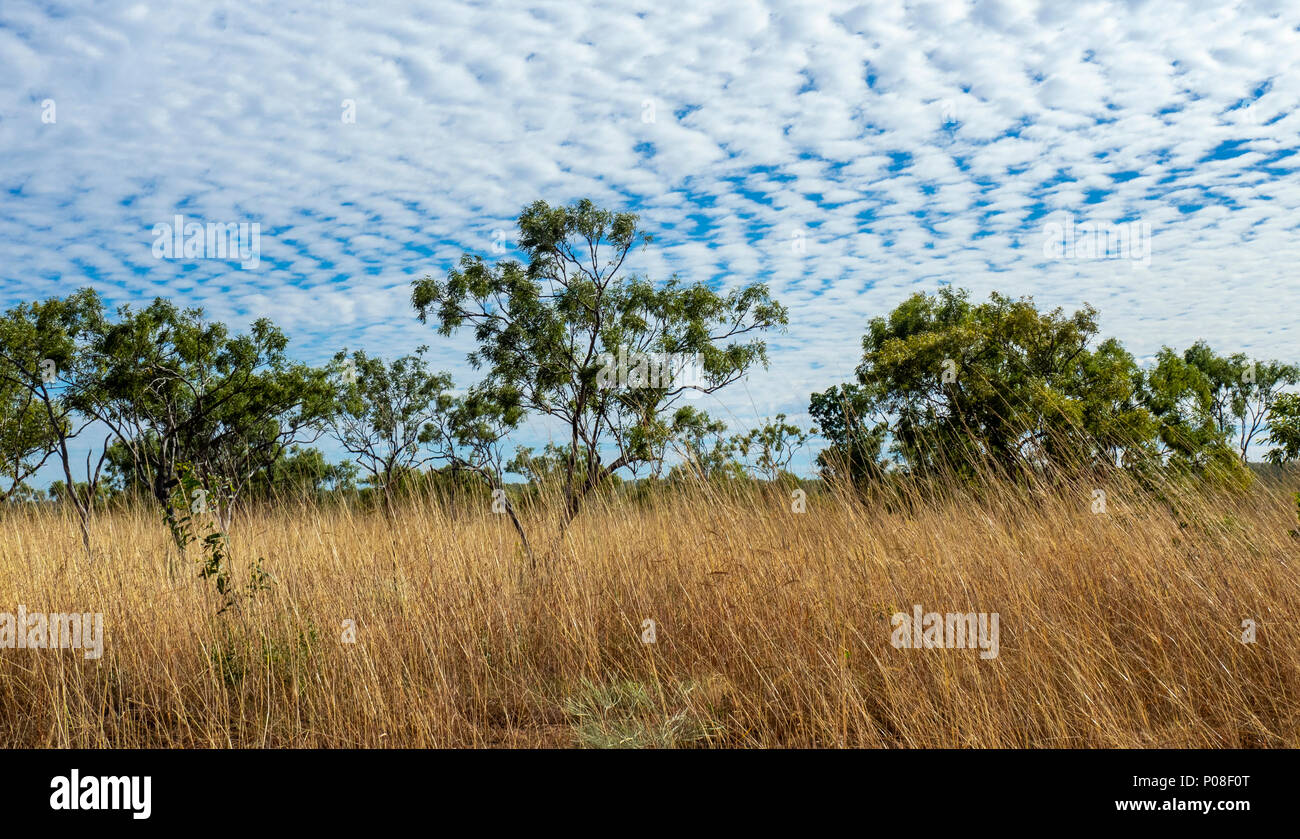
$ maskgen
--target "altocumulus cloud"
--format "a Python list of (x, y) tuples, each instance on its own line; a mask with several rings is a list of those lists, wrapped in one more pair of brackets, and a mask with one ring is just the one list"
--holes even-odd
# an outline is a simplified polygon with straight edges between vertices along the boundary
[[(92, 285), (117, 304), (163, 294), (239, 325), (266, 314), (288, 329), (300, 356), (316, 362), (345, 346), (391, 355), (431, 342), (437, 363), (468, 384), (464, 339), (440, 340), (415, 321), (407, 300), (411, 279), (445, 271), (464, 249), (492, 253), (523, 204), (538, 197), (561, 203), (583, 196), (638, 211), (658, 241), (629, 267), (654, 279), (678, 275), (726, 286), (762, 278), (791, 310), (791, 329), (772, 340), (773, 366), (709, 407), (738, 430), (778, 410), (804, 419), (808, 393), (850, 376), (865, 322), (916, 290), (947, 283), (1035, 296), (1043, 305), (1098, 305), (1106, 333), (1121, 337), (1139, 357), (1203, 336), (1221, 350), (1294, 357), (1298, 204), (1300, 9), (1284, 0), (1240, 3), (821, 2), (459, 4), (369, 2), (101, 4), (4, 1), (0, 19), (0, 306)], [(154, 260), (151, 229), (180, 213), (193, 220), (261, 224), (261, 262), (252, 272), (221, 261)], [(1081, 221), (1149, 223), (1152, 233), (1150, 266), (1119, 260), (1048, 260), (1041, 245), (1043, 224), (1067, 216)]]

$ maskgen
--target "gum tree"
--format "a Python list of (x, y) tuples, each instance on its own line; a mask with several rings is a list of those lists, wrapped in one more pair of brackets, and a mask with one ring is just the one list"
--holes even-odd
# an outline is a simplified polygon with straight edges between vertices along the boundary
[(346, 372), (341, 386), (339, 408), (331, 418), (331, 434), (383, 492), (385, 512), (391, 517), (394, 510), (394, 487), (399, 478), (424, 465), (433, 458), (427, 447), (435, 436), (437, 419), (451, 409), (453, 399), (449, 392), (453, 382), (448, 374), (431, 372), (424, 357), (427, 347), (420, 347), (414, 355), (402, 356), (389, 363), (358, 350), (350, 356), (344, 351), (335, 356), (335, 362)]
[(1265, 457), (1269, 462), (1279, 465), (1300, 461), (1300, 393), (1286, 393), (1278, 396), (1273, 403), (1269, 421), (1268, 442), (1273, 445)]
[(692, 476), (702, 481), (731, 480), (741, 478), (745, 474), (743, 465), (736, 460), (737, 442), (735, 438), (726, 436), (727, 427), (724, 422), (709, 417), (701, 411), (699, 416), (690, 415), (697, 409), (687, 405), (682, 410), (688, 421), (681, 424), (681, 428), (669, 438), (668, 445), (681, 459), (681, 463), (673, 467), (668, 474), (670, 479)]
[(1156, 363), (1141, 377), (1141, 400), (1157, 422), (1155, 446), (1164, 465), (1177, 470), (1241, 472), (1240, 461), (1228, 440), (1232, 431), (1216, 411), (1216, 389), (1213, 378), (1200, 366), (1168, 347), (1164, 347), (1156, 354)]
[(856, 382), (813, 396), (810, 411), (834, 448), (821, 465), (859, 481), (879, 472), (876, 453), (886, 435), (892, 438), (894, 455), (913, 470), (926, 471), (950, 467), (969, 474), (982, 462), (1010, 471), (1036, 465), (1087, 464), (1113, 460), (1118, 449), (1143, 449), (1151, 444), (1152, 417), (1139, 402), (1139, 372), (1131, 356), (1113, 339), (1091, 346), (1097, 334), (1096, 312), (1090, 306), (1068, 315), (1060, 309), (1040, 312), (1029, 297), (1017, 299), (994, 293), (986, 303), (972, 304), (966, 291), (945, 287), (936, 294), (915, 293), (886, 316), (873, 318), (862, 341), (863, 355)]
[(1249, 448), (1269, 424), (1269, 415), (1276, 399), (1290, 386), (1300, 385), (1300, 366), (1275, 361), (1252, 360), (1242, 352), (1227, 356), (1218, 355), (1204, 341), (1199, 341), (1183, 353), (1184, 361), (1200, 370), (1206, 377), (1209, 389), (1209, 410), (1222, 434), (1233, 441), (1241, 460), (1246, 461)]
[[(490, 263), (477, 255), (466, 253), (442, 281), (428, 276), (414, 283), (412, 301), (422, 321), (433, 320), (442, 335), (450, 335), (469, 325), (477, 345), (468, 360), (486, 376), (473, 390), (483, 408), (505, 419), (507, 430), (526, 417), (539, 417), (560, 425), (566, 438), (561, 530), (577, 515), (589, 493), (617, 472), (651, 462), (666, 440), (705, 415), (699, 411), (684, 411), (686, 394), (713, 393), (736, 381), (755, 364), (766, 364), (766, 345), (757, 335), (786, 324), (786, 313), (762, 284), (750, 284), (724, 292), (703, 283), (685, 283), (675, 276), (662, 284), (623, 273), (624, 263), (635, 248), (647, 246), (652, 238), (639, 228), (636, 214), (600, 209), (588, 200), (557, 207), (537, 200), (518, 216), (519, 248), (527, 260)], [(620, 352), (631, 358), (646, 353), (698, 360), (698, 381), (658, 380), (636, 387), (603, 387), (599, 375)]]
[(88, 347), (104, 324), (101, 300), (93, 290), (84, 289), (66, 297), (21, 304), (8, 310), (0, 320), (0, 401), (11, 414), (0, 431), (0, 443), (14, 490), (52, 454), (58, 458), (67, 490), (59, 497), (71, 504), (77, 513), (85, 548), (90, 553), (90, 522), (99, 493), (100, 476), (109, 445), (107, 439), (97, 459), (90, 452), (84, 464), (86, 480), (80, 481), (74, 476), (80, 465), (74, 460), (70, 444), (89, 429), (93, 418), (78, 411), (78, 398), (97, 381), (98, 370), (89, 360)]
[(861, 486), (878, 477), (884, 469), (882, 451), (888, 431), (888, 417), (877, 414), (872, 402), (859, 384), (845, 383), (811, 395), (809, 412), (817, 424), (811, 431), (821, 436), (828, 444), (817, 456), (816, 462), (822, 476), (831, 480)]
[(20, 378), (0, 374), (0, 503), (13, 498), (23, 498), (30, 490), (26, 483), (55, 453), (54, 438), (37, 393)]
[[(75, 395), (76, 410), (109, 428), (129, 464), (133, 484), (145, 486), (172, 522), (172, 497), (184, 466), (208, 489), (223, 488), (232, 504), (293, 446), (316, 441), (335, 404), (335, 392), (327, 371), (291, 361), (286, 354), (288, 337), (266, 318), (254, 322), (247, 334), (233, 334), (224, 323), (206, 320), (201, 309), (181, 309), (160, 297), (143, 309), (119, 308), (115, 321), (101, 324), (85, 348), (85, 363), (95, 370)], [(229, 525), (228, 505), (218, 508), (223, 529)]]
[(733, 437), (735, 451), (753, 471), (771, 481), (776, 481), (786, 472), (795, 455), (807, 442), (809, 435), (797, 426), (788, 422), (785, 413), (779, 415), (746, 432)]

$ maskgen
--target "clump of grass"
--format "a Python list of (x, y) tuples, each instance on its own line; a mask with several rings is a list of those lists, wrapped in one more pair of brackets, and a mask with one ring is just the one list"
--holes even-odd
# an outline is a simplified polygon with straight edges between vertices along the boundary
[[(597, 684), (584, 679), (577, 693), (565, 699), (562, 707), (570, 718), (577, 744), (586, 748), (677, 748), (704, 745), (723, 730), (718, 723), (703, 716), (690, 705), (666, 708), (646, 685), (634, 681), (622, 680)], [(677, 687), (684, 699), (695, 687), (688, 683)]]

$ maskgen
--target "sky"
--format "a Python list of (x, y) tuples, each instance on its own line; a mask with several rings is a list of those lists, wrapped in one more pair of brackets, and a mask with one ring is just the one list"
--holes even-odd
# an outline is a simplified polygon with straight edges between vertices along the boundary
[[(470, 3), (301, 2), (45, 3), (5, 0), (0, 5), (0, 307), (93, 286), (113, 304), (143, 304), (160, 294), (241, 328), (265, 315), (286, 329), (294, 356), (317, 364), (345, 347), (391, 357), (428, 343), (434, 364), (469, 385), (469, 333), (445, 338), (417, 320), (409, 301), (412, 280), (445, 273), (465, 251), (512, 259), (513, 220), (526, 203), (582, 199), (638, 214), (655, 243), (627, 260), (629, 274), (707, 282), (723, 290), (762, 280), (789, 310), (789, 331), (768, 337), (771, 367), (698, 404), (741, 432), (779, 411), (806, 426), (809, 393), (852, 378), (866, 324), (913, 293), (955, 284), (982, 300), (992, 291), (1032, 296), (1042, 308), (1097, 306), (1103, 335), (1119, 337), (1139, 359), (1204, 338), (1221, 352), (1300, 361), (1295, 323), (1299, 305), (1300, 4), (1293, 2), (840, 2)], [(259, 224), (260, 255), (254, 267), (229, 259), (156, 258), (155, 225), (184, 221)], [(1091, 257), (1050, 247), (1058, 230), (1113, 223), (1133, 232), (1128, 247)], [(551, 430), (531, 424), (518, 442), (541, 443)], [(807, 473), (815, 446), (795, 463)]]

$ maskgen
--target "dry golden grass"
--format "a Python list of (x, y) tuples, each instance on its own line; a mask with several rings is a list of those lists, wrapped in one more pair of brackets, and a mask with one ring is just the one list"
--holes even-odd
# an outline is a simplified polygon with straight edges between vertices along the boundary
[[(646, 502), (597, 503), (580, 516), (563, 545), (546, 547), (544, 524), (554, 518), (530, 510), (542, 571), (530, 574), (504, 515), (450, 515), (439, 503), (409, 504), (390, 522), (377, 512), (287, 504), (248, 514), (232, 534), (237, 569), (261, 555), (275, 585), (237, 610), (218, 616), (212, 585), (195, 578), (193, 562), (170, 574), (167, 530), (150, 510), (112, 512), (96, 520), (93, 562), (86, 558), (74, 520), (52, 513), (10, 512), (0, 519), (0, 611), (102, 611), (106, 651), (97, 662), (74, 650), (0, 650), (0, 745), (8, 747), (396, 747), (492, 746), (995, 747), (1300, 747), (1300, 551), (1293, 504), (1280, 486), (1215, 499), (1181, 495), (1172, 507), (1121, 485), (1111, 485), (1107, 515), (1093, 515), (1087, 486), (1044, 493), (1001, 487), (974, 496), (956, 492), (907, 508), (813, 493), (804, 514), (792, 513), (787, 493), (684, 491)], [(889, 615), (915, 604), (927, 610), (1000, 613), (1000, 656), (983, 661), (976, 650), (894, 649)], [(1246, 617), (1258, 621), (1258, 643), (1239, 640)], [(645, 618), (657, 622), (656, 644), (640, 641)], [(356, 621), (356, 644), (341, 643), (343, 620)]]

